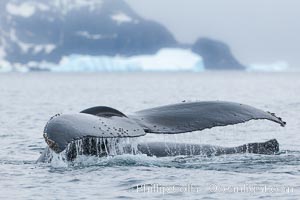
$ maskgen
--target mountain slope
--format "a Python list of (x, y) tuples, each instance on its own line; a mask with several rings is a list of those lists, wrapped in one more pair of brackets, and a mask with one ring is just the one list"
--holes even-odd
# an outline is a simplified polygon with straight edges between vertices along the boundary
[(13, 64), (29, 65), (30, 63), (47, 62), (58, 63), (65, 56), (76, 54), (80, 55), (101, 56), (114, 56), (119, 55), (126, 56), (130, 56), (146, 54), (154, 54), (164, 48), (192, 48), (194, 52), (202, 56), (206, 69), (244, 69), (244, 67), (238, 63), (224, 46), (225, 44), (216, 45), (218, 42), (210, 40), (198, 41), (194, 46), (178, 44), (171, 33), (163, 26), (156, 22), (144, 19), (136, 13), (122, 0), (12, 0), (1, 0), (0, 5), (0, 47), (0, 61), (5, 60)]
[[(127, 4), (122, 1), (117, 0), (91, 1), (72, 1), (68, 3), (66, 0), (56, 0), (49, 3), (45, 0), (25, 1), (8, 1), (5, 7), (5, 12), (1, 16), (1, 26), (3, 31), (1, 32), (2, 40), (6, 53), (6, 59), (11, 62), (26, 63), (31, 60), (38, 61), (47, 61), (56, 62), (60, 60), (63, 55), (77, 54), (102, 55), (114, 55), (118, 54), (127, 56), (137, 54), (151, 54), (163, 47), (171, 47), (177, 44), (171, 33), (165, 28), (156, 22), (145, 20), (137, 15)], [(26, 10), (22, 12), (17, 12), (21, 10)]]
[(217, 70), (232, 69), (236, 70), (243, 69), (246, 68), (236, 60), (232, 54), (232, 53), (229, 47), (224, 43), (220, 41), (214, 40), (207, 38), (201, 38), (196, 41), (196, 42), (192, 47), (192, 51), (202, 56), (204, 63), (205, 67), (212, 70)]

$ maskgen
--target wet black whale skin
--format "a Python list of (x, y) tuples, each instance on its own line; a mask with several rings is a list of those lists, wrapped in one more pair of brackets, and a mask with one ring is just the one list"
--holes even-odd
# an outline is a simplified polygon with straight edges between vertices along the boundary
[(266, 119), (277, 123), (284, 127), (285, 122), (271, 113), (246, 105), (232, 102), (216, 101), (204, 101), (202, 102), (190, 102), (170, 105), (142, 110), (134, 113), (130, 115), (126, 115), (115, 109), (103, 106), (94, 107), (85, 110), (80, 113), (59, 115), (49, 120), (44, 131), (44, 136), (50, 148), (58, 153), (64, 150), (70, 142), (86, 137), (107, 138), (132, 137), (140, 137), (147, 133), (174, 134), (201, 130), (218, 126), (223, 126), (241, 123), (251, 120)]
[(281, 118), (277, 117), (272, 113), (263, 111), (248, 105), (238, 103), (221, 101), (203, 101), (201, 102), (182, 103), (147, 109), (135, 113), (129, 117), (135, 120), (139, 124), (144, 127), (146, 132), (155, 133), (174, 134), (202, 130), (218, 126), (226, 126), (246, 122), (250, 120), (266, 119), (277, 123), (284, 127), (285, 123)]

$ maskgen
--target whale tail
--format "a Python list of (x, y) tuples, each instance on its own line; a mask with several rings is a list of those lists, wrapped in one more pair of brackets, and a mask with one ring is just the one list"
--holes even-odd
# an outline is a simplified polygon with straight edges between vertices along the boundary
[[(131, 138), (143, 136), (148, 133), (167, 134), (175, 134), (202, 130), (219, 126), (224, 126), (242, 123), (252, 120), (264, 119), (272, 121), (284, 126), (287, 124), (273, 113), (266, 112), (256, 108), (246, 105), (232, 102), (214, 101), (205, 101), (203, 102), (192, 102), (176, 104), (159, 107), (143, 110), (136, 112), (131, 115), (126, 115), (116, 109), (104, 106), (92, 107), (75, 114), (67, 114), (57, 115), (51, 118), (47, 123), (44, 129), (44, 138), (49, 147), (57, 153), (64, 151), (72, 142), (89, 138), (101, 140), (116, 138)], [(276, 142), (270, 143), (255, 143), (239, 147), (239, 152), (247, 151), (255, 153), (258, 152), (268, 152), (276, 147)]]
[(241, 146), (240, 147), (243, 153), (248, 153), (261, 154), (265, 154), (270, 155), (275, 154), (279, 152), (279, 144), (277, 140), (276, 139), (272, 139), (265, 142), (259, 143), (253, 143), (245, 144)]

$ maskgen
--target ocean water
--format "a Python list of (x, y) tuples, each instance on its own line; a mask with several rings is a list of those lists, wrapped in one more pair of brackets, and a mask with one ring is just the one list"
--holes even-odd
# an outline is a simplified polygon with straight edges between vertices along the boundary
[[(205, 72), (201, 73), (79, 73), (29, 73), (25, 74), (17, 73), (0, 74), (0, 199), (157, 199), (243, 199), (247, 198), (274, 199), (300, 199), (300, 116), (300, 73), (253, 73), (231, 72)], [(197, 101), (199, 100), (223, 100), (240, 102), (273, 112), (282, 117), (287, 122), (287, 126), (283, 128), (272, 122), (261, 120), (237, 125), (211, 129), (198, 132), (176, 135), (149, 135), (138, 139), (144, 141), (184, 141), (225, 146), (235, 146), (250, 142), (260, 142), (275, 138), (280, 142), (280, 155), (266, 155), (242, 154), (207, 157), (195, 156), (158, 158), (141, 155), (123, 155), (112, 157), (99, 158), (82, 156), (70, 164), (55, 158), (51, 163), (35, 163), (46, 144), (42, 136), (43, 128), (50, 117), (57, 113), (73, 113), (97, 105), (104, 105), (114, 107), (125, 113), (129, 113), (142, 109), (185, 101)]]

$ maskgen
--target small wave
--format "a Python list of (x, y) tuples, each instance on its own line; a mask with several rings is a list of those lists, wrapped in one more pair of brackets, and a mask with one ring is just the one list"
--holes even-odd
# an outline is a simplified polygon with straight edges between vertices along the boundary
[(27, 165), (34, 164), (37, 162), (34, 160), (8, 160), (2, 159), (4, 160), (0, 160), (0, 165)]
[(207, 156), (187, 156), (165, 157), (160, 158), (148, 156), (143, 154), (132, 155), (130, 154), (102, 157), (79, 155), (73, 162), (69, 162), (59, 156), (50, 163), (50, 165), (54, 171), (59, 170), (69, 170), (86, 168), (90, 168), (93, 170), (99, 170), (99, 168), (108, 167), (156, 167), (167, 168), (190, 169), (195, 169), (219, 171), (223, 171), (241, 173), (264, 173), (267, 171), (276, 173), (276, 169), (288, 166), (293, 167), (300, 165), (300, 152), (294, 151), (283, 151), (276, 155), (243, 154), (239, 154), (205, 157)]

